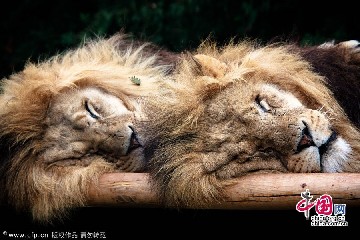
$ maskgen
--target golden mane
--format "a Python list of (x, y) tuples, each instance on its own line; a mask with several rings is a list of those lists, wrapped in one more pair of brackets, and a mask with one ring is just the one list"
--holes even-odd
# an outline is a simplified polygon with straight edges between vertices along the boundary
[(174, 77), (176, 84), (168, 86), (176, 95), (162, 101), (156, 95), (148, 105), (153, 116), (146, 127), (154, 131), (149, 136), (147, 148), (152, 184), (168, 206), (176, 206), (203, 207), (214, 200), (221, 200), (224, 186), (231, 184), (233, 180), (248, 173), (260, 171), (281, 172), (360, 172), (360, 162), (357, 157), (360, 152), (360, 133), (333, 96), (325, 77), (316, 73), (309, 62), (293, 49), (292, 45), (279, 43), (263, 46), (250, 41), (244, 41), (236, 44), (232, 43), (223, 47), (218, 47), (212, 43), (205, 43), (189, 57), (184, 57)]

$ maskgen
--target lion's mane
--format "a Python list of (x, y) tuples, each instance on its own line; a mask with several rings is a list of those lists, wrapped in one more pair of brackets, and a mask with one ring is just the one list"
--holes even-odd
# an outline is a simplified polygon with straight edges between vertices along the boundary
[[(318, 47), (301, 48), (287, 43), (277, 43), (264, 46), (252, 41), (244, 41), (220, 47), (215, 44), (206, 42), (190, 56), (184, 57), (175, 74), (177, 85), (167, 87), (174, 90), (176, 96), (160, 101), (158, 96), (149, 104), (153, 117), (148, 128), (154, 130), (146, 146), (146, 153), (149, 163), (152, 186), (157, 190), (167, 206), (205, 207), (217, 200), (222, 201), (224, 188), (234, 179), (253, 172), (319, 172), (323, 171), (340, 172), (359, 172), (360, 137), (358, 116), (359, 76), (360, 56), (356, 49), (339, 45), (332, 45), (324, 48)], [(320, 161), (308, 153), (302, 155), (304, 149), (315, 149), (316, 144), (303, 132), (313, 128), (306, 121), (331, 134), (323, 146), (319, 147)], [(277, 97), (272, 93), (281, 94), (284, 99), (291, 99), (286, 103), (292, 108), (272, 110), (272, 103), (262, 103), (262, 99)], [(334, 157), (326, 163), (321, 162), (328, 156), (322, 155), (328, 148), (328, 143), (335, 141), (336, 133), (342, 137), (337, 143), (343, 150), (342, 154), (333, 150)], [(273, 120), (264, 121), (269, 111)], [(301, 117), (297, 118), (296, 113), (298, 106), (301, 111)], [(328, 129), (314, 120), (324, 121)], [(279, 123), (276, 119), (283, 119), (284, 123)], [(347, 92), (351, 94), (341, 99)]]
[[(129, 36), (120, 33), (107, 39), (102, 37), (84, 42), (81, 46), (55, 56), (48, 60), (37, 63), (28, 63), (23, 70), (2, 80), (1, 85), (0, 105), (1, 177), (2, 200), (20, 210), (30, 211), (34, 219), (45, 222), (64, 217), (70, 208), (86, 205), (86, 197), (89, 186), (95, 183), (100, 174), (110, 171), (115, 171), (114, 166), (103, 160), (96, 159), (86, 166), (78, 166), (74, 165), (54, 168), (48, 166), (38, 158), (44, 147), (41, 142), (47, 128), (46, 119), (51, 102), (54, 98), (71, 89), (81, 89), (89, 86), (104, 90), (111, 95), (121, 98), (132, 111), (142, 111), (132, 107), (135, 100), (140, 99), (158, 88), (163, 79), (172, 71), (177, 56), (150, 43), (132, 40)], [(133, 83), (131, 77), (135, 77), (141, 80), (141, 85)]]

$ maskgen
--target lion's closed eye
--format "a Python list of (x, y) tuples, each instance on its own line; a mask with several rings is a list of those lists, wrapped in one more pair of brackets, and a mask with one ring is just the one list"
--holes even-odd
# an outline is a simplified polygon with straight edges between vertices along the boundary
[(260, 97), (260, 95), (257, 95), (255, 99), (256, 104), (258, 105), (261, 110), (261, 111), (265, 112), (269, 112), (271, 110), (271, 106), (270, 106), (265, 98)]
[(87, 98), (84, 103), (86, 111), (88, 112), (91, 117), (95, 119), (99, 119), (100, 117), (100, 115), (97, 110), (96, 112), (96, 108)]

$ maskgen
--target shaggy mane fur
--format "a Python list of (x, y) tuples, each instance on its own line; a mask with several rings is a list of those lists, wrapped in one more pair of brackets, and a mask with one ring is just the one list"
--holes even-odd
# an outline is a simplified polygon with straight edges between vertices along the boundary
[[(88, 86), (95, 87), (121, 99), (130, 110), (142, 114), (141, 109), (136, 108), (136, 101), (157, 90), (168, 74), (172, 73), (177, 56), (150, 43), (131, 40), (129, 36), (121, 33), (107, 39), (101, 38), (86, 41), (83, 45), (40, 63), (28, 63), (22, 71), (2, 80), (1, 84), (0, 107), (0, 127), (1, 151), (0, 168), (2, 199), (19, 210), (31, 211), (34, 219), (45, 222), (65, 216), (71, 208), (85, 205), (89, 185), (95, 183), (100, 174), (110, 171), (117, 171), (110, 164), (100, 159), (94, 159), (91, 164), (85, 167), (79, 166), (69, 166), (50, 168), (37, 157), (44, 150), (40, 143), (48, 127), (46, 121), (49, 108), (54, 98), (72, 89), (84, 88)], [(134, 84), (131, 80), (131, 76), (142, 80), (140, 85)]]
[[(149, 169), (153, 187), (162, 197), (165, 205), (169, 206), (201, 208), (223, 199), (223, 189), (235, 179), (246, 174), (260, 171), (269, 172), (316, 172), (321, 171), (360, 172), (360, 162), (358, 158), (360, 151), (360, 133), (357, 127), (359, 110), (357, 105), (353, 113), (350, 106), (357, 103), (359, 79), (359, 54), (356, 50), (335, 45), (328, 48), (317, 47), (304, 49), (288, 44), (270, 44), (264, 47), (252, 41), (244, 41), (237, 44), (232, 43), (221, 48), (212, 43), (204, 43), (191, 57), (184, 57), (176, 72), (174, 86), (169, 83), (168, 88), (175, 92), (174, 96), (161, 98), (156, 95), (148, 105), (153, 117), (149, 122), (147, 128), (153, 130), (146, 144), (146, 155), (149, 160)], [(302, 132), (296, 133), (303, 127), (297, 117), (297, 110), (301, 117), (312, 124), (310, 128), (312, 132), (317, 127), (321, 133), (326, 123), (330, 125), (329, 131), (336, 131), (347, 143), (340, 139), (337, 143), (344, 149), (342, 154), (333, 152), (334, 156), (326, 163), (315, 163), (315, 158), (297, 151), (294, 146), (288, 146), (297, 135), (300, 140)], [(264, 106), (259, 107), (258, 96), (251, 91), (258, 91), (257, 86), (265, 86), (289, 99), (289, 104), (307, 107), (280, 109), (271, 115), (274, 120), (270, 120), (263, 126), (261, 125), (267, 113), (259, 114)], [(338, 100), (347, 91), (353, 92), (350, 96), (346, 97), (349, 102)], [(320, 119), (325, 123), (321, 125), (310, 119)], [(355, 90), (351, 90), (341, 89), (355, 87)], [(276, 119), (285, 119), (279, 124)], [(349, 121), (347, 112), (353, 122)], [(263, 91), (262, 95), (269, 94)], [(335, 57), (336, 61), (330, 62)]]

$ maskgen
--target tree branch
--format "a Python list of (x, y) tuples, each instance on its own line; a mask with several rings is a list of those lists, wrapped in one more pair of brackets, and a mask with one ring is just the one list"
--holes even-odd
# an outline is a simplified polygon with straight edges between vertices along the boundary
[[(209, 204), (208, 209), (295, 209), (296, 203), (302, 199), (300, 194), (308, 189), (313, 197), (313, 201), (318, 197), (324, 194), (330, 195), (333, 199), (333, 203), (346, 204), (352, 206), (360, 206), (360, 174), (354, 173), (290, 173), (288, 174), (261, 174), (249, 175), (235, 180), (234, 184), (225, 188), (226, 196), (225, 202)], [(149, 207), (161, 207), (160, 202), (154, 190), (152, 190), (148, 181), (150, 177), (145, 173), (112, 173), (103, 175), (100, 179), (99, 185), (92, 188), (89, 193), (89, 205)]]

